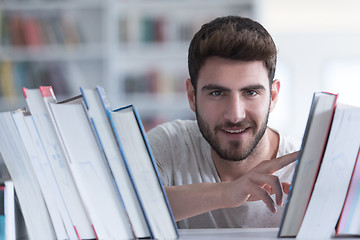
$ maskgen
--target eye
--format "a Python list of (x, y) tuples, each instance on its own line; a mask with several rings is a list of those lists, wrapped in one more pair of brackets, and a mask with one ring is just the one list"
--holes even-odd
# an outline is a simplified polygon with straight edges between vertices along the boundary
[(258, 92), (253, 90), (249, 90), (244, 93), (248, 96), (254, 96), (258, 95)]
[(223, 95), (223, 92), (218, 90), (216, 91), (214, 91), (210, 92), (210, 95), (215, 96), (219, 96)]

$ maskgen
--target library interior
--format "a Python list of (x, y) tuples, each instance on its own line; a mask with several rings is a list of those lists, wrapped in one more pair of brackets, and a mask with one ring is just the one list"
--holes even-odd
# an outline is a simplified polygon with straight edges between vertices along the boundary
[[(141, 119), (141, 134), (145, 135), (151, 129), (159, 124), (177, 119), (195, 119), (195, 115), (189, 106), (185, 82), (188, 77), (188, 50), (191, 39), (203, 24), (218, 17), (232, 15), (247, 17), (257, 21), (265, 27), (273, 38), (278, 51), (275, 78), (281, 81), (279, 98), (275, 109), (270, 114), (268, 125), (290, 136), (301, 144), (308, 128), (314, 93), (323, 92), (336, 94), (338, 102), (360, 107), (359, 89), (360, 63), (360, 2), (356, 0), (301, 0), (161, 0), (0, 0), (0, 112), (4, 113), (27, 107), (26, 89), (37, 89), (42, 86), (51, 86), (58, 102), (83, 94), (83, 89), (97, 89), (106, 96), (104, 105), (109, 104), (112, 109), (120, 109), (129, 105), (135, 105), (134, 118)], [(279, 231), (272, 229), (255, 230), (251, 229), (213, 230), (182, 230), (169, 233), (157, 226), (155, 230), (142, 234), (161, 239), (167, 234), (186, 239), (276, 239)], [(3, 193), (5, 188), (14, 188), (3, 159), (0, 168), (0, 239), (15, 239), (15, 234), (35, 237), (37, 233), (18, 233), (21, 226), (7, 226), (6, 231), (1, 217), (4, 213), (4, 201), (14, 198), (14, 192)], [(72, 235), (68, 233), (69, 239), (85, 239), (78, 234)], [(99, 223), (99, 234), (102, 230), (107, 237), (106, 228)], [(357, 232), (360, 237), (360, 218)], [(161, 186), (158, 194), (165, 194)], [(85, 178), (86, 172), (77, 172)], [(70, 230), (65, 226), (60, 232)], [(6, 155), (1, 152), (0, 161)], [(4, 236), (4, 232), (9, 232), (9, 237)], [(73, 167), (80, 171), (80, 165)], [(145, 148), (149, 147), (145, 140)]]

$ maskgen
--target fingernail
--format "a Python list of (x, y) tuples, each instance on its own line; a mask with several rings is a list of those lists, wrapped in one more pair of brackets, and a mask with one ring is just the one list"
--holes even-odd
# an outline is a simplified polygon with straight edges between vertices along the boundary
[(275, 213), (277, 212), (277, 209), (275, 204), (273, 204), (272, 207), (272, 212)]

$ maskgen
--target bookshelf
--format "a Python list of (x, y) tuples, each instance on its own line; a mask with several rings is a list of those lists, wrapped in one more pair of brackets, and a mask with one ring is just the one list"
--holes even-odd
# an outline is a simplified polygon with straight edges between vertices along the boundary
[[(185, 80), (187, 76), (187, 50), (191, 38), (203, 23), (217, 16), (235, 14), (255, 18), (257, 17), (257, 1), (245, 0), (200, 0), (196, 1), (186, 0), (181, 1), (149, 0), (73, 0), (69, 1), (51, 0), (2, 0), (0, 4), (0, 84), (0, 110), (4, 111), (25, 105), (19, 86), (36, 87), (41, 84), (52, 84), (57, 96), (68, 97), (79, 93), (79, 86), (92, 87), (99, 85), (104, 87), (111, 103), (116, 107), (132, 103), (137, 106), (144, 122), (149, 128), (155, 124), (177, 118), (193, 118), (193, 113), (189, 110), (185, 90)], [(18, 31), (19, 25), (24, 26), (25, 31)]]
[(78, 85), (91, 86), (97, 84), (102, 85), (106, 79), (105, 75), (106, 71), (105, 66), (107, 61), (106, 48), (107, 41), (105, 35), (107, 23), (106, 10), (108, 1), (81, 0), (73, 1), (10, 1), (6, 0), (0, 2), (1, 41), (0, 48), (0, 93), (1, 99), (0, 110), (8, 110), (25, 105), (21, 90), (22, 85), (28, 88), (51, 84), (60, 97), (66, 97), (79, 93)]

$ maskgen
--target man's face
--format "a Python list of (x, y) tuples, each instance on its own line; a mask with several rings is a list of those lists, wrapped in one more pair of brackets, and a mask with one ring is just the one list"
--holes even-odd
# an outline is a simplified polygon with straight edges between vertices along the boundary
[(248, 157), (253, 151), (263, 136), (266, 130), (269, 112), (273, 107), (275, 101), (270, 98), (269, 82), (267, 72), (262, 62), (248, 62), (234, 61), (216, 57), (212, 57), (207, 60), (199, 73), (196, 96), (189, 97), (191, 107), (196, 114), (200, 130), (204, 137), (220, 157), (227, 160), (236, 161), (242, 160)]

